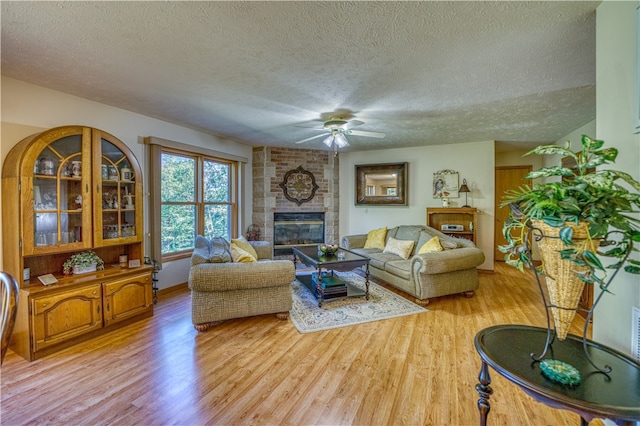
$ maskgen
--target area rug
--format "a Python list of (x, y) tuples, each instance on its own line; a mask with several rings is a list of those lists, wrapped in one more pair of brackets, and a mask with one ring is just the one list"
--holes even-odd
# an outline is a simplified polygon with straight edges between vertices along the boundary
[[(428, 310), (370, 281), (370, 299), (366, 300), (365, 296), (342, 298), (326, 301), (319, 308), (317, 300), (303, 284), (296, 280), (292, 283), (293, 305), (290, 314), (291, 320), (300, 333), (307, 333), (343, 327), (375, 321), (427, 312)], [(356, 273), (347, 272), (345, 273), (336, 273), (343, 279), (364, 290), (365, 286), (365, 279)]]

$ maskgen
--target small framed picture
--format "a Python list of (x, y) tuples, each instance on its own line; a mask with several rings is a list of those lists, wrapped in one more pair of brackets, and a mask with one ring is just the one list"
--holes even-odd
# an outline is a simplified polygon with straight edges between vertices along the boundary
[(140, 259), (133, 259), (128, 261), (129, 268), (140, 267), (141, 264)]

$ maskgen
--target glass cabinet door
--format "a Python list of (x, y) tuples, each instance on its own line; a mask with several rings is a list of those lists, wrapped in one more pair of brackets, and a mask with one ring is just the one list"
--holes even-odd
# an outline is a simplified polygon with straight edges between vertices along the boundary
[(133, 157), (126, 146), (110, 135), (103, 133), (94, 137), (94, 162), (99, 165), (93, 170), (96, 170), (97, 191), (95, 205), (96, 222), (101, 227), (94, 230), (94, 237), (97, 245), (119, 244), (132, 241), (138, 241), (142, 234), (140, 209), (136, 207), (141, 203), (141, 187), (138, 183), (140, 179), (137, 163), (131, 160)]
[(80, 129), (74, 134), (61, 135), (50, 141), (44, 141), (38, 145), (33, 167), (33, 177), (27, 179), (23, 196), (30, 200), (33, 207), (32, 221), (25, 217), (25, 231), (27, 236), (24, 243), (24, 254), (44, 253), (57, 251), (61, 248), (82, 248), (91, 246), (90, 234), (84, 225), (90, 222), (90, 207), (89, 192), (90, 170), (88, 148), (89, 140)]

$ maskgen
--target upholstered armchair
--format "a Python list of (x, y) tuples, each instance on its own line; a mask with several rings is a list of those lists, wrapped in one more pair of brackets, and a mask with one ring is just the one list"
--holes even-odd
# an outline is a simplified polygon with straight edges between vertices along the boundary
[(209, 241), (199, 235), (192, 257), (188, 284), (192, 295), (192, 321), (196, 330), (204, 331), (221, 321), (229, 319), (274, 313), (280, 319), (287, 320), (292, 304), (291, 284), (295, 277), (295, 267), (291, 260), (273, 260), (272, 243), (265, 241), (256, 241), (246, 242), (255, 250), (255, 261), (237, 261), (242, 259), (247, 260), (245, 256), (237, 254), (233, 247), (229, 250), (229, 243), (219, 237)]

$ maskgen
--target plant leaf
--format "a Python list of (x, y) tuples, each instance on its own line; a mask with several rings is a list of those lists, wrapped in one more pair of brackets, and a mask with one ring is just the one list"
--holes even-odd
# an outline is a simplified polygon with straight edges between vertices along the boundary
[(562, 242), (566, 245), (573, 245), (572, 236), (573, 238), (573, 228), (569, 226), (564, 226), (566, 227), (561, 228), (559, 232), (559, 236)]
[(604, 267), (598, 258), (593, 252), (586, 250), (582, 253), (582, 257), (586, 264), (595, 269), (598, 269), (604, 271), (605, 269)]

